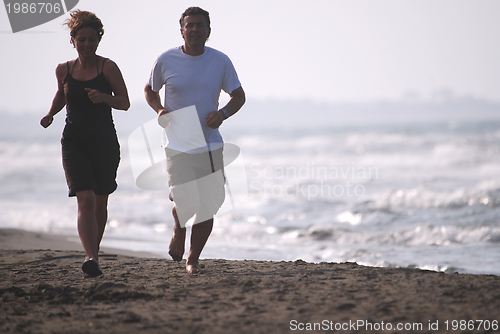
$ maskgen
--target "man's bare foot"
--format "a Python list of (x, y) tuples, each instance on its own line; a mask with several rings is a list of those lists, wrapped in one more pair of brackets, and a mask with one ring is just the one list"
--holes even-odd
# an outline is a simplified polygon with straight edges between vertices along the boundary
[(172, 237), (169, 247), (169, 253), (173, 260), (178, 262), (181, 261), (185, 251), (185, 246), (186, 228), (181, 228), (179, 222), (179, 221), (175, 205), (172, 209), (172, 213), (175, 221)]
[(175, 225), (174, 226), (173, 233), (171, 241), (169, 247), (169, 253), (173, 260), (178, 262), (181, 261), (185, 251), (185, 246), (186, 228), (180, 228)]
[(188, 260), (186, 263), (186, 269), (189, 275), (190, 274), (202, 274), (206, 273), (206, 270), (200, 266), (198, 261), (192, 261)]

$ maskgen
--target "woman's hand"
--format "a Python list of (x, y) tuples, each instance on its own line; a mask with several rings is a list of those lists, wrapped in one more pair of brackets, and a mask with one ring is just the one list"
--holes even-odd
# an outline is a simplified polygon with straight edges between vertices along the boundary
[(48, 114), (42, 118), (40, 122), (40, 123), (42, 127), (46, 128), (52, 124), (53, 120), (53, 116), (49, 114)]
[(107, 94), (102, 93), (94, 89), (89, 88), (85, 88), (85, 89), (88, 93), (88, 96), (93, 103), (96, 104), (105, 103), (105, 99)]

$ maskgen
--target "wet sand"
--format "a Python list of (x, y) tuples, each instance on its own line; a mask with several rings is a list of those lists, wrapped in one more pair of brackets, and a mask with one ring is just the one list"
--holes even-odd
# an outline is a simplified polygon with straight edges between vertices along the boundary
[[(96, 278), (84, 279), (80, 269), (84, 255), (79, 244), (66, 241), (63, 237), (12, 230), (0, 230), (0, 333), (266, 333), (389, 333), (490, 333), (500, 321), (500, 276), (449, 274), (409, 268), (379, 268), (363, 266), (352, 263), (326, 263), (247, 261), (231, 261), (220, 259), (202, 260), (208, 271), (204, 274), (190, 276), (185, 271), (185, 262), (177, 263), (170, 260), (154, 258), (149, 254), (137, 254), (114, 250), (103, 250), (100, 262), (104, 274)], [(469, 329), (465, 328), (453, 320), (462, 321)]]

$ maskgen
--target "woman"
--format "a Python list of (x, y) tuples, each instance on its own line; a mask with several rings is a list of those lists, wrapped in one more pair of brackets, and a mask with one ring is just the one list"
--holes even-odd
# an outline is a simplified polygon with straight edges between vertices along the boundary
[(86, 253), (86, 259), (82, 266), (85, 277), (94, 277), (102, 274), (98, 261), (98, 254), (107, 219), (107, 210), (108, 196), (117, 189), (116, 178), (117, 170), (120, 159), (120, 149), (110, 109), (128, 110), (130, 104), (126, 86), (118, 66), (112, 61), (97, 55), (96, 51), (104, 31), (100, 19), (93, 13), (78, 10), (71, 12), (71, 18), (64, 23), (70, 28), (71, 41), (78, 54), (78, 58), (58, 65), (56, 69), (58, 88), (49, 111), (41, 120), (41, 125), (46, 129), (52, 122), (54, 117), (65, 105), (67, 112), (66, 123), (61, 140), (62, 146), (63, 165), (69, 189), (69, 196), (77, 196), (78, 214), (77, 221), (78, 231), (82, 245)]

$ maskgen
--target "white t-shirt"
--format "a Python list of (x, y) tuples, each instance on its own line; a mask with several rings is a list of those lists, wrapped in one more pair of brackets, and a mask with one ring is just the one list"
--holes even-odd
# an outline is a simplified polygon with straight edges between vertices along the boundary
[[(207, 126), (206, 118), (209, 113), (219, 109), (219, 97), (222, 89), (229, 94), (241, 86), (239, 79), (230, 59), (223, 53), (210, 47), (205, 47), (205, 53), (199, 56), (191, 56), (184, 53), (181, 46), (169, 50), (159, 56), (155, 62), (149, 78), (149, 84), (153, 91), (157, 92), (165, 85), (165, 92), (164, 107), (170, 112), (185, 108), (185, 110), (194, 110), (188, 107), (194, 106), (199, 118), (205, 141), (204, 150), (208, 146), (210, 150), (220, 148), (223, 142), (222, 137), (218, 129), (213, 129)], [(185, 145), (186, 138), (182, 137), (186, 132), (179, 129), (176, 132), (173, 126), (165, 129), (168, 141), (167, 147), (171, 149), (186, 152)], [(193, 129), (199, 129), (198, 125), (193, 125)]]

